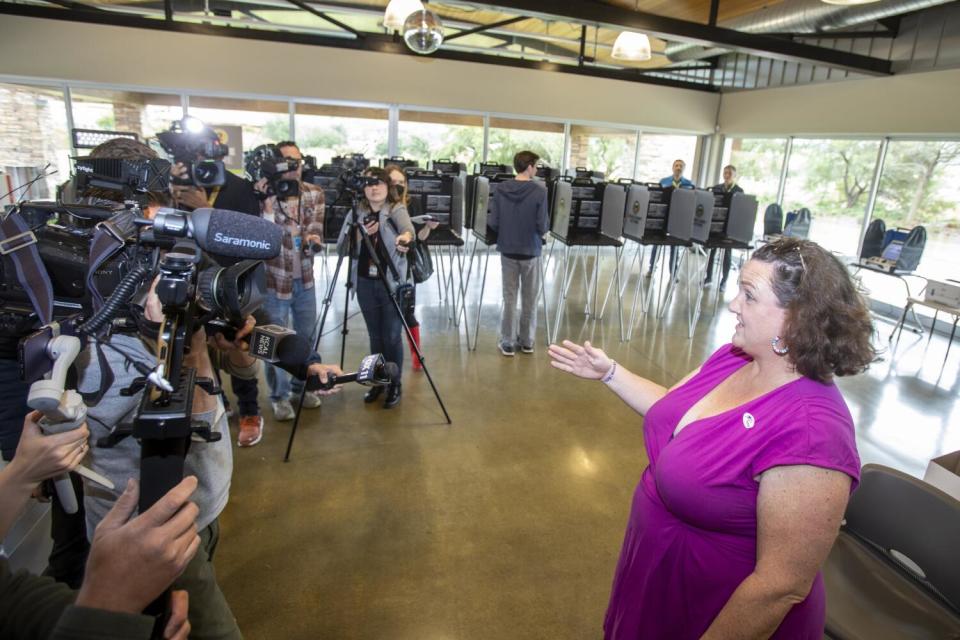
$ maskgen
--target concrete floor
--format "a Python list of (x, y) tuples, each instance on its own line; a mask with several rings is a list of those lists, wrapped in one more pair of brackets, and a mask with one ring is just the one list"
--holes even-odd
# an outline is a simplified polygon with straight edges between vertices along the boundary
[[(273, 424), (268, 407), (265, 440), (253, 449), (237, 449), (230, 503), (221, 517), (222, 537), (216, 561), (220, 582), (246, 638), (460, 640), (502, 638), (598, 638), (633, 489), (646, 463), (639, 419), (601, 385), (561, 374), (548, 365), (542, 319), (536, 354), (505, 358), (495, 349), (499, 299), (499, 263), (491, 257), (477, 352), (468, 352), (463, 327), (454, 328), (438, 295), (437, 277), (418, 288), (424, 355), (454, 424), (448, 426), (423, 373), (412, 373), (405, 363), (403, 402), (391, 412), (362, 402), (363, 388), (354, 384), (303, 417), (289, 464), (281, 462), (291, 423)], [(931, 344), (905, 332), (896, 354), (863, 375), (840, 382), (857, 423), (862, 461), (881, 462), (921, 476), (929, 457), (960, 448), (960, 429), (949, 429), (957, 395), (959, 347), (941, 368), (945, 340), (936, 337)], [(693, 339), (687, 337), (685, 298), (670, 308), (664, 320), (641, 314), (631, 342), (621, 342), (614, 305), (600, 322), (584, 318), (585, 280), (577, 273), (559, 335), (578, 341), (591, 340), (629, 369), (665, 384), (673, 383), (731, 337), (735, 320), (719, 301), (709, 298)], [(345, 369), (354, 368), (366, 351), (366, 335), (361, 316), (351, 319)], [(328, 322), (321, 352), (330, 362), (339, 358), (338, 307)], [(553, 263), (547, 285), (552, 320), (559, 277)], [(479, 288), (474, 280), (467, 303), (474, 315)], [(611, 256), (599, 281), (605, 293)], [(885, 344), (890, 325), (878, 324)], [(726, 297), (734, 296), (735, 270)], [(335, 300), (342, 306), (341, 286)]]

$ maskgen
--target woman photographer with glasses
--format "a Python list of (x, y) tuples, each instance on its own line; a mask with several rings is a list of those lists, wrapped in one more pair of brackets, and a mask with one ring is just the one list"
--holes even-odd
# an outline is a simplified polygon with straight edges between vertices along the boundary
[[(368, 178), (356, 214), (364, 229), (356, 231), (354, 239), (354, 258), (351, 276), (356, 285), (357, 297), (369, 336), (371, 353), (382, 353), (387, 361), (396, 363), (401, 372), (403, 362), (402, 321), (389, 295), (379, 280), (384, 276), (392, 291), (401, 290), (406, 283), (407, 265), (406, 254), (414, 237), (414, 229), (407, 211), (396, 191), (391, 185), (387, 172), (381, 168), (369, 168), (363, 175)], [(388, 388), (383, 408), (392, 408), (400, 402), (402, 384), (397, 379)], [(340, 256), (348, 252), (350, 224), (344, 224), (337, 245)], [(383, 391), (383, 387), (374, 386), (364, 395), (364, 402), (371, 403), (376, 401)], [(369, 235), (373, 251), (372, 255), (360, 234)]]
[[(396, 190), (402, 204), (406, 207), (411, 220), (422, 214), (419, 199), (410, 199), (407, 187), (407, 178), (405, 173), (399, 165), (391, 164), (386, 166), (384, 170), (389, 178), (390, 185)], [(420, 325), (415, 315), (415, 289), (414, 294), (405, 312), (406, 319), (417, 348), (420, 348)], [(431, 230), (439, 226), (438, 222), (430, 220), (422, 224), (414, 223), (417, 239), (421, 242), (426, 242)], [(410, 346), (412, 370), (418, 370), (422, 368), (418, 358), (417, 350), (411, 342)], [(411, 285), (415, 287), (413, 280), (409, 279)]]

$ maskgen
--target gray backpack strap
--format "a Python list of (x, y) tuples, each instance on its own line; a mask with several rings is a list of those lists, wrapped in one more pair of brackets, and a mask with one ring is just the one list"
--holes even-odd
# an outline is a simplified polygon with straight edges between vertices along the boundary
[(14, 210), (0, 222), (0, 256), (9, 257), (15, 267), (18, 280), (27, 293), (42, 325), (49, 324), (53, 318), (54, 297), (52, 283), (40, 257), (37, 246), (37, 238), (20, 215), (18, 210)]

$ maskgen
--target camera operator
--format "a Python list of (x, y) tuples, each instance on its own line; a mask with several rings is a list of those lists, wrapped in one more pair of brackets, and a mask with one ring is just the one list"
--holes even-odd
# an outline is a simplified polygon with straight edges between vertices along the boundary
[[(261, 205), (262, 216), (283, 228), (282, 248), (280, 255), (266, 262), (267, 276), (267, 298), (263, 311), (270, 323), (294, 329), (299, 334), (312, 340), (317, 313), (312, 260), (305, 248), (322, 243), (325, 200), (323, 189), (302, 181), (302, 154), (295, 142), (283, 141), (276, 145), (283, 157), (298, 164), (296, 169), (280, 174), (280, 180), (293, 181), (297, 184), (296, 195), (282, 198), (272, 193), (271, 183), (265, 178), (258, 180), (255, 186), (265, 197)], [(274, 418), (280, 422), (294, 419), (294, 411), (290, 401), (291, 393), (298, 396), (303, 388), (300, 381), (291, 381), (289, 374), (271, 365), (266, 372)], [(315, 408), (321, 405), (320, 396), (312, 391), (304, 395), (303, 408)]]
[[(393, 290), (405, 282), (407, 271), (406, 253), (414, 236), (414, 229), (406, 208), (402, 203), (384, 168), (369, 168), (362, 175), (370, 179), (364, 188), (364, 197), (360, 200), (356, 216), (362, 216), (363, 224), (377, 255), (372, 257), (359, 235), (355, 238), (356, 258), (353, 262), (352, 281), (356, 283), (357, 299), (368, 330), (371, 353), (382, 353), (388, 362), (395, 362), (400, 372), (403, 364), (402, 320), (380, 281), (381, 275), (386, 275)], [(401, 383), (399, 378), (388, 387), (383, 407), (391, 408), (399, 404), (401, 396)], [(337, 245), (340, 256), (349, 252), (349, 224), (344, 224)], [(375, 385), (363, 396), (366, 403), (374, 403), (385, 387)], [(385, 274), (380, 273), (378, 265), (387, 270)], [(404, 281), (398, 283), (393, 271)], [(388, 261), (394, 266), (389, 268)]]
[[(76, 639), (114, 637), (150, 639), (154, 619), (138, 613), (165, 590), (196, 552), (199, 542), (195, 525), (197, 507), (188, 501), (196, 486), (196, 478), (186, 478), (144, 514), (131, 518), (137, 504), (138, 490), (136, 482), (130, 481), (126, 490), (96, 531), (85, 576), (79, 593), (62, 584), (21, 571), (11, 573), (5, 559), (0, 556), (0, 637), (9, 639), (28, 638)], [(0, 471), (0, 540), (5, 536), (39, 482), (76, 468), (88, 450), (86, 427), (44, 437), (38, 424), (40, 412), (32, 412), (23, 420), (22, 431), (14, 460)], [(165, 639), (186, 640), (191, 627), (187, 620), (188, 598), (184, 591), (174, 591), (171, 596), (171, 616), (164, 630)]]
[[(228, 500), (233, 461), (226, 415), (219, 397), (210, 395), (200, 387), (195, 387), (192, 417), (210, 425), (212, 431), (224, 434), (220, 441), (196, 443), (191, 447), (184, 461), (185, 474), (197, 476), (198, 484), (194, 497), (199, 511), (197, 522), (200, 538), (200, 549), (174, 584), (174, 588), (187, 590), (192, 602), (190, 617), (193, 638), (241, 638), (235, 619), (216, 581), (212, 558), (219, 538), (218, 518)], [(142, 333), (156, 330), (153, 324), (162, 318), (159, 302), (153, 295), (144, 304), (138, 330), (114, 332), (109, 341), (115, 349), (102, 349), (99, 355), (90, 347), (77, 358), (78, 389), (82, 394), (100, 391), (102, 376), (113, 376), (113, 383), (104, 392), (98, 403), (88, 408), (88, 424), (95, 441), (107, 436), (119, 425), (132, 422), (138, 410), (141, 394), (126, 396), (121, 393), (139, 374), (129, 363), (136, 360), (154, 366), (157, 359), (151, 348), (151, 340)], [(117, 488), (124, 486), (129, 478), (139, 478), (140, 445), (132, 438), (127, 438), (109, 448), (92, 447), (88, 460), (92, 469), (111, 479)], [(111, 491), (92, 483), (85, 483), (86, 530), (90, 536), (120, 496), (118, 491)], [(141, 143), (126, 139), (114, 139), (104, 143), (91, 152), (91, 156), (135, 160), (156, 158), (155, 152)], [(207, 352), (205, 332), (201, 329), (192, 336), (183, 366), (195, 368), (199, 377), (214, 377), (214, 371)], [(120, 201), (123, 196), (118, 192), (97, 187), (82, 194), (90, 204), (107, 204)], [(154, 193), (144, 211), (145, 217), (152, 217), (168, 194)]]
[[(191, 211), (198, 208), (209, 207), (260, 216), (260, 202), (251, 182), (235, 175), (229, 171), (224, 171), (224, 185), (212, 187), (199, 187), (194, 185), (172, 184), (171, 191), (175, 205), (179, 209)], [(263, 421), (258, 402), (259, 391), (257, 376), (247, 378), (231, 375), (231, 386), (236, 397), (239, 416), (238, 446), (247, 447), (257, 445), (262, 437)], [(171, 169), (172, 177), (184, 180), (189, 176), (188, 168), (184, 163), (176, 162)], [(205, 157), (198, 152), (196, 160), (201, 162)]]
[[(29, 317), (3, 314), (3, 325), (0, 329), (0, 387), (5, 391), (0, 397), (0, 444), (4, 460), (10, 460), (14, 454), (20, 434), (23, 416), (30, 410), (26, 404), (29, 387), (20, 377), (18, 357), (18, 343), (39, 328), (39, 322), (34, 314)], [(51, 535), (53, 544), (45, 574), (74, 588), (79, 588), (89, 548), (87, 539), (83, 501), (83, 485), (77, 476), (70, 474), (79, 505), (78, 513), (69, 514), (64, 511), (55, 492), (51, 492)], [(90, 151), (89, 157), (103, 159), (122, 159), (145, 161), (156, 159), (157, 155), (152, 149), (132, 139), (117, 138), (99, 145)], [(73, 180), (69, 180), (60, 191), (72, 202), (82, 200), (84, 204), (116, 206), (122, 198), (115, 192), (99, 188), (89, 188), (82, 194), (77, 194)], [(148, 215), (159, 206), (167, 204), (167, 193), (150, 192), (144, 195), (144, 214)]]

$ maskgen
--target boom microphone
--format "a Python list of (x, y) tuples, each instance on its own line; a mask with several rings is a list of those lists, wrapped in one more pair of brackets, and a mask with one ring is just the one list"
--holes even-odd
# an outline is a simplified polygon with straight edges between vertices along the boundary
[(282, 244), (282, 228), (270, 221), (247, 214), (222, 209), (200, 208), (190, 213), (168, 208), (161, 208), (152, 222), (154, 232), (158, 235), (192, 238), (201, 249), (217, 256), (232, 257), (244, 259), (264, 260), (279, 256)]

